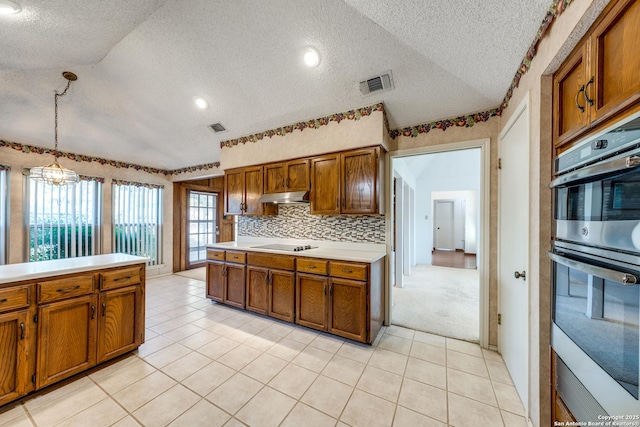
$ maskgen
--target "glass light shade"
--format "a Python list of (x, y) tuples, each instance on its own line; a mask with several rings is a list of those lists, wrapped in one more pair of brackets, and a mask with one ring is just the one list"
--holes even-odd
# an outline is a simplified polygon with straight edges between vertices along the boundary
[(306, 49), (306, 50), (303, 57), (305, 63), (308, 67), (313, 68), (317, 67), (319, 65), (320, 61), (319, 53), (313, 48), (310, 47)]
[(20, 13), (22, 9), (21, 7), (18, 3), (8, 0), (0, 0), (0, 14), (7, 15)]
[(79, 181), (79, 178), (76, 172), (62, 167), (56, 160), (55, 162), (45, 166), (31, 168), (29, 174), (33, 178), (51, 185), (65, 185), (75, 183)]
[(195, 99), (195, 103), (198, 108), (202, 109), (206, 109), (208, 106), (208, 105), (207, 101), (202, 98), (198, 97), (196, 98)]

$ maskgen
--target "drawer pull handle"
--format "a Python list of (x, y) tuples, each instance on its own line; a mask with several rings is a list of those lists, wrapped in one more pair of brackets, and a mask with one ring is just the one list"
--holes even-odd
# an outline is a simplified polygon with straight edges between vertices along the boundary
[(20, 335), (20, 340), (23, 340), (25, 337), (25, 325), (24, 323), (20, 323), (21, 334)]
[(91, 305), (91, 320), (94, 320), (95, 318), (95, 305)]
[(343, 268), (342, 271), (344, 273), (353, 273), (353, 270), (348, 270)]
[(4, 303), (8, 301), (8, 299), (6, 298), (2, 298), (4, 299), (0, 299), (0, 303)]
[(76, 286), (64, 288), (57, 289), (56, 291), (61, 293), (68, 292), (79, 289), (80, 287), (80, 285), (76, 285)]
[(312, 269), (316, 269), (316, 266), (312, 265), (307, 265), (307, 268)]
[(102, 304), (102, 317), (105, 317), (106, 315), (106, 304), (104, 301)]
[(132, 277), (130, 274), (129, 276), (123, 277), (118, 278), (114, 279), (114, 282), (116, 282), (124, 280), (128, 280), (132, 278)]

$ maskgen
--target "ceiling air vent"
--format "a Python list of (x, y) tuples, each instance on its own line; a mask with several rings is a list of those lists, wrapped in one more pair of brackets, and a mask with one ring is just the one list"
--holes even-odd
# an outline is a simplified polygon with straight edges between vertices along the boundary
[(393, 81), (391, 71), (390, 71), (378, 76), (372, 77), (359, 83), (360, 90), (363, 95), (367, 95), (371, 93), (379, 91), (383, 91), (393, 89)]
[(220, 122), (209, 125), (209, 128), (215, 132), (215, 133), (219, 133), (224, 132), (227, 130)]

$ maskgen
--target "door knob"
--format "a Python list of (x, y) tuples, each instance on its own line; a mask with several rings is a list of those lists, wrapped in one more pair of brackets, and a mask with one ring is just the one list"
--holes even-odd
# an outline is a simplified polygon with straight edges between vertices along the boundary
[(522, 271), (522, 273), (521, 273), (517, 271), (514, 273), (514, 277), (517, 279), (519, 279), (521, 278), (526, 281), (526, 271)]

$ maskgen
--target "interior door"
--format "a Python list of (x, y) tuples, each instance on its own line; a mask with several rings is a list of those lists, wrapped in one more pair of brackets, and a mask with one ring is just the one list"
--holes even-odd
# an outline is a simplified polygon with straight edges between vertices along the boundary
[[(498, 270), (501, 323), (499, 327), (499, 348), (525, 408), (528, 408), (529, 344), (529, 289), (525, 274), (528, 269), (529, 225), (529, 116), (528, 108), (525, 103), (512, 125), (506, 127), (499, 140), (499, 155), (501, 159), (501, 167), (499, 173), (499, 247)], [(520, 276), (524, 271), (525, 277), (516, 278), (516, 271)]]
[(436, 200), (435, 203), (435, 248), (443, 250), (454, 250), (454, 201)]

